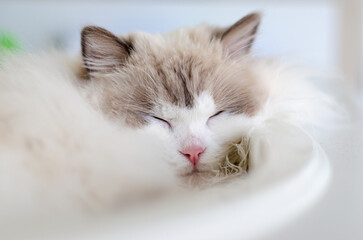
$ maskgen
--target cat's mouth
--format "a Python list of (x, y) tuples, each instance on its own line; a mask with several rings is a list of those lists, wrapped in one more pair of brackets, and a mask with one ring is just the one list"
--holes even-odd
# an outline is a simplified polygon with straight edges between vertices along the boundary
[(209, 174), (207, 173), (211, 173), (209, 171), (205, 171), (199, 170), (196, 168), (192, 168), (194, 169), (186, 173), (181, 174), (181, 175), (179, 176), (184, 177), (199, 176)]
[(192, 187), (205, 187), (207, 183), (208, 186), (208, 180), (210, 180), (212, 173), (209, 171), (197, 170), (199, 169), (195, 168), (194, 169), (186, 173), (180, 174), (181, 178), (186, 185)]

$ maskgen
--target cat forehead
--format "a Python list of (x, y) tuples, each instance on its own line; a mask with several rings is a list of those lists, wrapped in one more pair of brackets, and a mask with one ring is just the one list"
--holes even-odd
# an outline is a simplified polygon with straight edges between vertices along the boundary
[(135, 45), (135, 48), (143, 51), (144, 52), (151, 52), (160, 53), (160, 50), (164, 52), (169, 50), (173, 51), (185, 51), (186, 47), (189, 49), (192, 48), (206, 48), (210, 47), (211, 39), (213, 32), (213, 28), (209, 26), (203, 24), (192, 28), (180, 28), (173, 31), (161, 34), (152, 34), (144, 32), (139, 31), (135, 32), (125, 35), (120, 35), (121, 38), (125, 39)]
[(193, 108), (199, 96), (203, 96), (202, 92), (209, 92), (213, 97), (216, 107), (220, 110), (226, 110), (237, 113), (253, 113), (258, 108), (259, 96), (255, 94), (260, 92), (253, 75), (244, 64), (226, 60), (221, 53), (215, 53), (205, 46), (206, 51), (201, 50), (203, 47), (196, 44), (196, 46), (184, 45), (185, 52), (175, 48), (171, 50), (165, 48), (159, 52), (151, 51), (149, 52), (139, 51), (135, 45), (135, 52), (131, 55), (127, 65), (123, 66), (113, 77), (121, 87), (120, 89), (124, 96), (128, 97), (127, 102), (131, 102), (140, 110), (140, 104), (145, 107), (141, 112), (150, 112), (157, 104), (162, 102), (183, 108)]
[(216, 111), (214, 100), (211, 94), (207, 92), (203, 92), (197, 97), (196, 97), (194, 106), (191, 108), (177, 106), (168, 102), (161, 102), (159, 109), (161, 115), (169, 120), (181, 120), (193, 118), (204, 118), (209, 116)]
[(143, 32), (135, 32), (121, 37), (126, 40), (126, 41), (132, 43), (134, 51), (130, 60), (134, 63), (152, 62), (156, 62), (159, 64), (182, 64), (186, 58), (191, 59), (203, 59), (204, 61), (211, 60), (211, 58), (219, 59), (220, 60), (224, 58), (224, 53), (222, 44), (218, 41), (214, 41), (212, 37), (213, 29), (205, 25), (201, 25), (193, 28), (182, 28), (163, 34), (151, 34)]
[(128, 86), (138, 85), (140, 98), (144, 99), (147, 92), (149, 97), (160, 98), (164, 101), (182, 107), (186, 107), (190, 108), (194, 106), (195, 98), (201, 95), (201, 91), (206, 91), (213, 92), (213, 84), (218, 78), (216, 73), (224, 61), (222, 54), (222, 48), (215, 43), (210, 42), (210, 34), (206, 30), (198, 31), (195, 29), (181, 29), (170, 34), (160, 35), (153, 35), (141, 32), (130, 35), (128, 40), (134, 43), (134, 50), (131, 55), (127, 65), (121, 70), (127, 73), (130, 77)]

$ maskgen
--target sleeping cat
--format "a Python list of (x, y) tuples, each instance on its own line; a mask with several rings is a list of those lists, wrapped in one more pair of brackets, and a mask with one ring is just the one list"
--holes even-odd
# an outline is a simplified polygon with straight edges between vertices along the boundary
[[(243, 145), (245, 151), (241, 156), (246, 159), (248, 148), (241, 140), (253, 138), (253, 130), (272, 119), (301, 123), (312, 121), (309, 117), (320, 111), (315, 100), (303, 102), (302, 99), (314, 99), (316, 91), (306, 84), (298, 84), (300, 76), (290, 75), (270, 61), (252, 58), (250, 52), (260, 21), (260, 13), (251, 13), (226, 29), (201, 25), (194, 28), (185, 28), (163, 35), (153, 35), (139, 32), (121, 36), (117, 36), (102, 28), (94, 26), (85, 27), (81, 33), (82, 62), (55, 52), (46, 54), (18, 56), (5, 55), (2, 60), (0, 74), (0, 204), (1, 215), (14, 218), (19, 214), (29, 214), (46, 212), (50, 209), (76, 211), (108, 209), (125, 204), (130, 201), (176, 190), (186, 183), (197, 185), (203, 182), (219, 182), (228, 178), (229, 174), (235, 176), (245, 172), (247, 163), (231, 162), (231, 146)], [(228, 171), (228, 164), (235, 170)]]
[(218, 130), (225, 132), (224, 128), (232, 118), (246, 118), (254, 116), (261, 108), (267, 96), (265, 86), (251, 68), (252, 63), (248, 54), (260, 21), (260, 14), (249, 14), (228, 29), (216, 29), (200, 25), (194, 29), (182, 29), (163, 36), (154, 36), (143, 33), (135, 33), (120, 38), (102, 28), (91, 26), (84, 28), (82, 32), (82, 53), (88, 80), (84, 81), (83, 87), (87, 93), (97, 97), (100, 108), (108, 117), (135, 128), (155, 127), (170, 137), (168, 141), (174, 155), (168, 160), (173, 164), (177, 174), (181, 176), (199, 175), (219, 169), (220, 162), (225, 156), (224, 145), (227, 140), (235, 140), (229, 133), (226, 140), (217, 135)]

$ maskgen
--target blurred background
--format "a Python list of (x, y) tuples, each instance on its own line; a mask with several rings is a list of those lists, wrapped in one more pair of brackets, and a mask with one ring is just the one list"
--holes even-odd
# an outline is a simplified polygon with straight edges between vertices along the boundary
[(254, 47), (256, 54), (260, 56), (283, 56), (288, 60), (299, 61), (318, 69), (344, 77), (347, 85), (358, 92), (361, 87), (363, 46), (361, 41), (363, 32), (361, 13), (363, 9), (363, 5), (360, 0), (337, 0), (333, 1), (315, 0), (269, 0), (209, 1), (205, 0), (187, 1), (138, 1), (72, 1), (18, 1), (14, 0), (0, 2), (0, 43), (2, 47), (32, 51), (54, 47), (62, 49), (71, 54), (76, 54), (80, 51), (79, 34), (83, 26), (93, 24), (106, 28), (115, 33), (125, 33), (138, 30), (154, 33), (163, 33), (182, 26), (191, 26), (204, 22), (210, 24), (224, 26), (232, 24), (246, 14), (252, 11), (261, 11), (264, 15), (259, 36)]

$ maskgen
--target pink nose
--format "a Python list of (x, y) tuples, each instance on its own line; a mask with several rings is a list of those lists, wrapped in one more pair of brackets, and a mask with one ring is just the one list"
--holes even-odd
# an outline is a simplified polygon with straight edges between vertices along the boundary
[(200, 146), (191, 146), (186, 148), (185, 148), (180, 151), (183, 155), (187, 157), (191, 163), (195, 166), (198, 162), (201, 154), (205, 151), (205, 148), (204, 148)]

